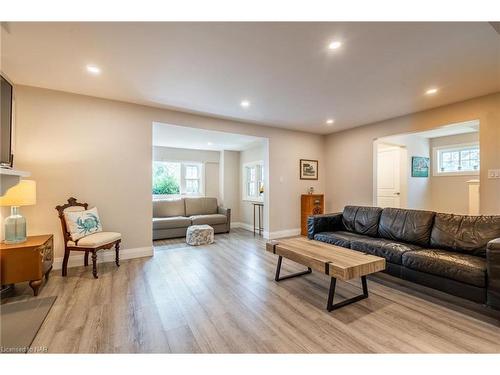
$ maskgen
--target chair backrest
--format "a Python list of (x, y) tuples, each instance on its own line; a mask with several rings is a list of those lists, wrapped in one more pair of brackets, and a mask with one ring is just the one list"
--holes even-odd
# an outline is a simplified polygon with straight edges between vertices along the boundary
[(204, 215), (217, 214), (218, 208), (217, 198), (208, 197), (190, 198), (185, 197), (184, 200), (185, 206), (186, 216), (200, 215)]
[(153, 201), (153, 217), (156, 218), (170, 217), (181, 216), (186, 216), (186, 212), (185, 208), (184, 199), (182, 198), (175, 200), (161, 200)]
[(80, 211), (87, 210), (88, 206), (88, 203), (79, 203), (76, 198), (72, 197), (68, 199), (68, 203), (61, 205), (56, 206), (55, 208), (58, 212), (58, 215), (60, 219), (64, 238), (65, 246), (70, 239), (70, 234), (67, 229), (66, 222), (64, 216), (65, 211)]

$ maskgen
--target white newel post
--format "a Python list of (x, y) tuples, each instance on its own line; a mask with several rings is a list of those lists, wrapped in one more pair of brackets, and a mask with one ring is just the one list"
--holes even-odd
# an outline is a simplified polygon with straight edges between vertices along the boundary
[(480, 195), (479, 191), (480, 181), (477, 179), (473, 179), (475, 180), (471, 180), (467, 181), (468, 186), (469, 202), (469, 212), (468, 210), (469, 215), (479, 215), (479, 203)]

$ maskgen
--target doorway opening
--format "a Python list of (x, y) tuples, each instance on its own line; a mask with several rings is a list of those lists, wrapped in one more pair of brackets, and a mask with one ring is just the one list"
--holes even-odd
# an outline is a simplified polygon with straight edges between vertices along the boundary
[(480, 211), (479, 181), (480, 165), (480, 148), (479, 139), (480, 125), (478, 120), (464, 122), (438, 127), (434, 129), (421, 132), (399, 134), (385, 137), (374, 140), (373, 202), (375, 206), (418, 209), (449, 213), (477, 215)]
[(382, 142), (377, 144), (377, 179), (376, 206), (381, 207), (392, 207), (399, 208), (406, 205), (407, 196), (406, 195), (406, 177), (407, 173), (406, 168), (407, 151), (405, 147)]
[[(269, 231), (269, 142), (267, 138), (154, 122), (152, 134), (152, 168), (153, 240), (164, 241), (165, 248), (170, 242), (175, 243), (184, 237), (188, 226), (203, 224), (213, 227), (215, 234), (227, 232), (237, 228), (252, 231), (254, 227), (262, 229), (256, 233), (266, 237)], [(261, 214), (258, 221), (253, 214), (255, 205), (259, 205)], [(224, 219), (221, 215), (226, 215), (224, 223), (216, 221)]]

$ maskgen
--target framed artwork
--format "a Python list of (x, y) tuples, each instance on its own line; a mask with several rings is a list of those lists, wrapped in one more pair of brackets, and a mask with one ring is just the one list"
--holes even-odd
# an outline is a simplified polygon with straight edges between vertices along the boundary
[(303, 180), (318, 180), (318, 160), (314, 160), (300, 159), (300, 179)]
[(429, 173), (430, 159), (427, 157), (412, 157), (412, 177), (429, 177)]

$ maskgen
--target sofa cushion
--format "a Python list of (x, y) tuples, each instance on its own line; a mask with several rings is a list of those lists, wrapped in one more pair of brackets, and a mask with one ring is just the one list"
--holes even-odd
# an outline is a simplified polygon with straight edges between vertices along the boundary
[(443, 248), (458, 252), (466, 253), (485, 257), (486, 252), (486, 246), (488, 242), (496, 238), (500, 238), (500, 216), (471, 216), (437, 213), (435, 219), (431, 235), (431, 247)]
[(157, 218), (166, 217), (185, 216), (184, 199), (179, 199), (177, 200), (165, 200), (153, 201), (153, 217)]
[(342, 220), (344, 227), (349, 231), (374, 237), (378, 237), (378, 228), (380, 216), (382, 212), (382, 208), (374, 207), (350, 206), (346, 206), (343, 211)]
[(402, 264), (402, 258), (403, 254), (409, 251), (422, 249), (419, 246), (380, 238), (363, 238), (361, 239), (356, 239), (351, 241), (351, 249), (367, 253), (385, 258), (388, 262), (396, 264)]
[(186, 212), (186, 216), (201, 215), (218, 214), (217, 202), (217, 198), (211, 198), (203, 197), (201, 198), (184, 198)]
[(190, 217), (191, 221), (192, 221), (192, 225), (201, 225), (206, 224), (210, 225), (225, 224), (227, 223), (227, 217), (226, 215), (218, 214), (214, 214), (210, 215), (194, 215)]
[(429, 246), (431, 232), (435, 214), (434, 212), (393, 208), (385, 208), (382, 212), (380, 219), (378, 230), (380, 237), (393, 240), (416, 244), (425, 247)]
[(475, 256), (466, 254), (456, 253), (444, 250), (430, 249), (421, 249), (423, 250), (405, 252), (402, 257), (403, 265), (411, 269), (444, 277), (479, 287), (486, 287), (486, 263), (485, 259)]
[(179, 216), (175, 217), (153, 218), (153, 230), (162, 229), (169, 229), (182, 228), (189, 227), (192, 223), (190, 219), (186, 217)]
[(315, 240), (335, 245), (347, 248), (350, 248), (351, 241), (357, 239), (367, 238), (369, 237), (355, 233), (344, 231), (337, 231), (333, 232), (321, 232), (314, 235), (314, 240)]
[(70, 235), (72, 240), (75, 241), (83, 237), (90, 235), (94, 233), (102, 232), (102, 224), (96, 207), (86, 210), (69, 211), (65, 210), (64, 214), (64, 218), (66, 223), (67, 230)]

